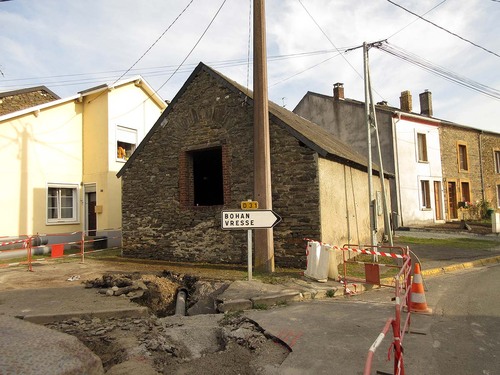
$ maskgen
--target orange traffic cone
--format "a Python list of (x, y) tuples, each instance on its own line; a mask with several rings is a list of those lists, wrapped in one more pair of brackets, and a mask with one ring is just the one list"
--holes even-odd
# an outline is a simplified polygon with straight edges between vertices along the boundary
[(426, 302), (423, 284), (423, 280), (420, 271), (420, 264), (416, 262), (415, 266), (411, 290), (410, 311), (413, 312), (428, 314), (432, 314), (432, 310), (428, 307)]

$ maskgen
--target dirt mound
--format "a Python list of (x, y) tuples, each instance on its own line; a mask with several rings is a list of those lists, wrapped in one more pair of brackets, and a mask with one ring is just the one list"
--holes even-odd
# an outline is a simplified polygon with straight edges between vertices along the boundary
[(148, 307), (155, 316), (162, 317), (170, 315), (175, 312), (175, 302), (177, 293), (180, 288), (188, 291), (192, 290), (194, 294), (194, 288), (197, 278), (186, 275), (171, 273), (173, 272), (164, 271), (158, 274), (142, 274), (137, 272), (122, 274), (104, 274), (101, 278), (85, 281), (85, 288), (98, 288), (100, 293), (110, 296), (124, 296), (141, 305)]

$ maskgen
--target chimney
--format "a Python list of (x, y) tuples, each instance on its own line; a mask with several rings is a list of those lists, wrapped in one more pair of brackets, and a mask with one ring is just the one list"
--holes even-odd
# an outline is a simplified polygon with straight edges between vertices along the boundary
[(419, 94), (421, 114), (424, 115), (431, 117), (433, 116), (432, 101), (432, 93), (426, 89), (423, 93)]
[(333, 92), (334, 94), (334, 100), (344, 100), (344, 90), (343, 83), (335, 83)]
[(407, 90), (402, 92), (401, 91), (400, 102), (400, 106), (401, 110), (407, 112), (411, 112), (412, 110), (412, 98), (411, 94), (409, 90)]

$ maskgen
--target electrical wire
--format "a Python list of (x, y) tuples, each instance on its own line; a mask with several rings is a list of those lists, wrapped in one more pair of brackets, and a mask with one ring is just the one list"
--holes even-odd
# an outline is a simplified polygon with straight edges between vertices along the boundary
[(334, 58), (340, 55), (340, 53), (338, 54), (330, 57), (318, 63), (308, 67), (307, 68), (295, 73), (292, 75), (279, 81), (273, 83), (270, 87), (273, 87), (286, 81), (297, 76), (310, 70), (324, 63), (329, 61)]
[(427, 60), (403, 49), (392, 45), (385, 41), (381, 43), (373, 44), (373, 47), (421, 68), (445, 79), (495, 99), (500, 100), (500, 90), (490, 87), (468, 78), (460, 75), (438, 65), (434, 64)]
[[(417, 18), (405, 26), (388, 37), (385, 39), (387, 40), (391, 38), (401, 32), (405, 29), (410, 26), (414, 23), (418, 21), (419, 19)], [(440, 6), (448, 0), (444, 0), (442, 1), (432, 8), (424, 13), (422, 14), (425, 15), (426, 15)]]
[[(98, 83), (115, 80), (117, 76), (123, 72), (122, 70), (112, 70), (108, 71), (70, 74), (47, 76), (11, 79), (3, 79), (1, 83), (9, 83), (6, 85), (2, 85), (2, 88), (14, 88), (31, 87), (41, 85), (53, 87), (59, 87)], [(171, 72), (176, 69), (176, 65), (167, 65), (163, 66), (159, 66), (142, 68), (130, 69), (129, 73), (139, 74), (146, 79), (173, 73)], [(286, 60), (316, 56), (334, 53), (337, 51), (332, 50), (321, 50), (289, 54), (269, 56), (267, 61), (271, 63)], [(253, 59), (248, 58), (225, 60), (217, 60), (205, 62), (215, 69), (248, 65), (252, 63)], [(197, 64), (190, 63), (184, 64), (183, 68), (178, 71), (178, 73), (190, 72)], [(340, 51), (346, 51), (348, 47), (341, 47)]]
[(363, 77), (356, 69), (347, 59), (343, 54), (341, 54), (340, 51), (317, 22), (311, 14), (304, 5), (301, 0), (298, 0), (298, 1), (308, 15), (322, 33), (339, 54), (340, 53), (341, 55), (348, 65), (349, 65), (360, 78), (363, 79)]
[(411, 14), (428, 23), (448, 33), (480, 49), (484, 50), (484, 51), (493, 55), (500, 58), (500, 55), (478, 44), (455, 33), (450, 31), (444, 27), (440, 26), (416, 13), (415, 13), (404, 7), (396, 3), (391, 0), (385, 0), (392, 4), (402, 9)]
[(204, 36), (211, 26), (220, 12), (222, 8), (225, 4), (227, 0), (223, 0), (223, 1), (215, 14), (210, 22), (192, 48), (183, 60), (175, 70), (165, 82), (156, 90), (155, 89), (155, 94), (164, 87), (177, 72), (183, 65), (185, 61), (189, 58), (192, 53), (201, 41)]
[(187, 5), (181, 12), (173, 21), (163, 32), (137, 60), (133, 63), (131, 67), (127, 69), (124, 73), (115, 80), (111, 86), (113, 86), (121, 79), (140, 62), (151, 50), (160, 40), (170, 29), (176, 22), (186, 11), (193, 2), (195, 0), (191, 0)]

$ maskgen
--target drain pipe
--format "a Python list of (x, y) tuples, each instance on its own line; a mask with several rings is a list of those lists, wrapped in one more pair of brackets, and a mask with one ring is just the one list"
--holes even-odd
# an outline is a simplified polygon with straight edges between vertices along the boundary
[(178, 290), (176, 302), (175, 315), (179, 315), (184, 316), (186, 315), (186, 308), (187, 290), (183, 288), (182, 288)]

